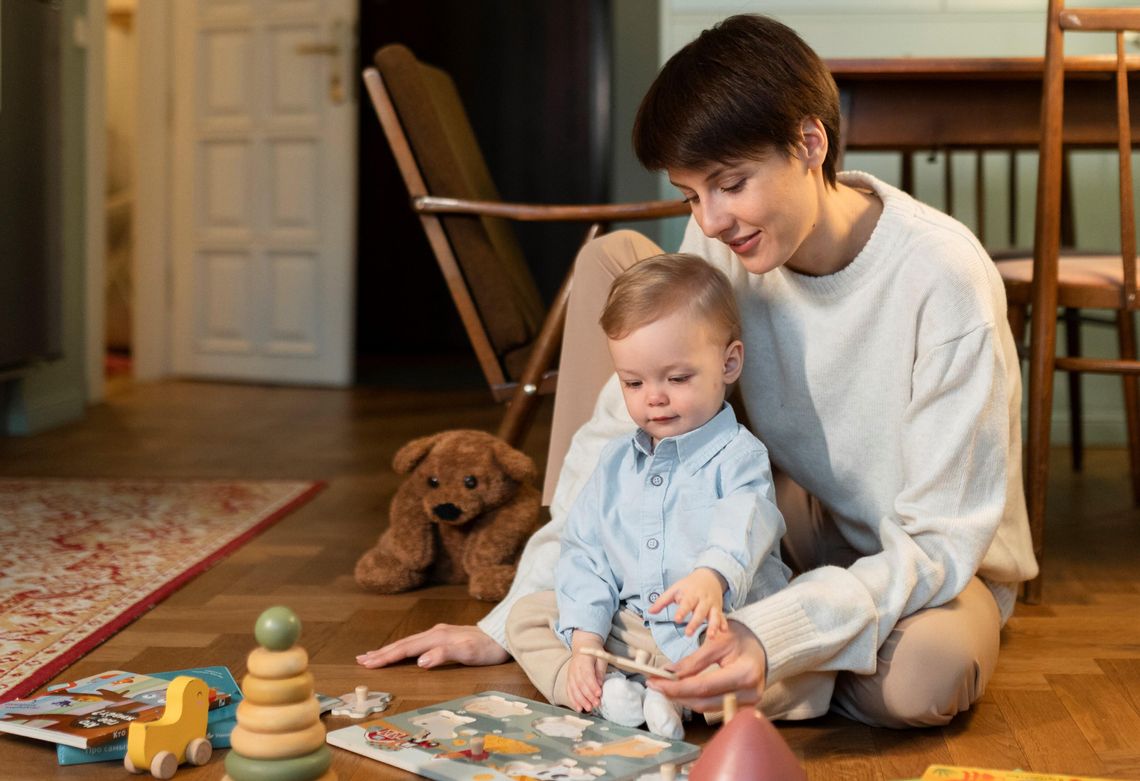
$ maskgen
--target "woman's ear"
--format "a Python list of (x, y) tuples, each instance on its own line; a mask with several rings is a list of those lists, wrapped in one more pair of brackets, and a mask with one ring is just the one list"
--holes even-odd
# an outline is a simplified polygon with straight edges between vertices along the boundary
[(725, 348), (724, 361), (724, 381), (726, 385), (731, 384), (737, 380), (742, 372), (743, 364), (743, 343), (739, 340), (734, 340)]
[(815, 117), (804, 119), (801, 125), (801, 145), (804, 154), (803, 161), (813, 168), (821, 168), (826, 157), (828, 149), (828, 137), (821, 120)]

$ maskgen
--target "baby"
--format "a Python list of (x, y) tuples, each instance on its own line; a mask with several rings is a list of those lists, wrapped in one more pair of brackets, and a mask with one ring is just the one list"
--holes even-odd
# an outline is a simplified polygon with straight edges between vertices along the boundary
[[(614, 280), (601, 320), (628, 412), (639, 428), (634, 434), (610, 442), (568, 514), (555, 575), (557, 622), (543, 637), (530, 636), (511, 647), (520, 664), (549, 701), (583, 711), (598, 710), (604, 718), (633, 727), (645, 722), (653, 733), (676, 739), (683, 735), (681, 709), (634, 678), (606, 670), (606, 662), (576, 651), (591, 647), (630, 657), (641, 651), (655, 667), (678, 661), (698, 647), (702, 634), (710, 636), (727, 628), (725, 612), (786, 586), (789, 572), (778, 555), (785, 522), (776, 507), (766, 448), (738, 422), (725, 400), (728, 387), (740, 376), (743, 359), (740, 319), (731, 285), (722, 273), (694, 255), (666, 254), (642, 261)], [(543, 691), (545, 680), (553, 680), (551, 691)]]

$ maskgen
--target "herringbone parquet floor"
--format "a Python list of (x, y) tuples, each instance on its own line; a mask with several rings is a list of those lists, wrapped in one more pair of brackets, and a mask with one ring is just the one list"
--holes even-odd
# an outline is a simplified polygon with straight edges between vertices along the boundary
[[(394, 708), (403, 710), (489, 688), (535, 695), (516, 665), (424, 671), (411, 664), (371, 672), (356, 666), (355, 654), (438, 622), (471, 623), (488, 608), (466, 598), (461, 587), (436, 587), (390, 598), (361, 593), (352, 580), (353, 563), (379, 533), (397, 480), (388, 467), (395, 449), (414, 436), (454, 427), (494, 428), (500, 410), (487, 402), (485, 392), (366, 388), (343, 391), (168, 382), (120, 389), (79, 424), (30, 438), (0, 439), (0, 476), (222, 477), (324, 479), (329, 485), (323, 493), (95, 650), (64, 674), (71, 678), (117, 667), (143, 672), (211, 664), (227, 664), (240, 678), (254, 618), (265, 606), (283, 602), (300, 614), (318, 690), (336, 696), (361, 683), (395, 694)], [(913, 778), (932, 762), (1023, 769), (1140, 780), (1140, 513), (1130, 507), (1123, 450), (1091, 451), (1084, 475), (1073, 476), (1059, 450), (1052, 482), (1045, 603), (1019, 607), (1004, 633), (998, 670), (982, 702), (944, 729), (897, 731), (875, 730), (834, 717), (779, 727), (815, 780)], [(36, 779), (122, 779), (125, 771), (116, 763), (59, 768), (50, 745), (0, 736), (0, 781)], [(335, 765), (342, 779), (412, 778), (371, 761), (337, 750)], [(178, 779), (220, 779), (224, 768), (216, 759), (204, 768), (180, 768)], [(547, 421), (542, 419), (525, 447), (542, 464)], [(703, 742), (711, 732), (694, 727), (689, 738)]]

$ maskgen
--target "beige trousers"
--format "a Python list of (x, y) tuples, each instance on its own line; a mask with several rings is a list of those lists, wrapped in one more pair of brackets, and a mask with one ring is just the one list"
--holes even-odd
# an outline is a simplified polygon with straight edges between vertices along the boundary
[[(1000, 638), (1000, 613), (990, 591), (976, 576), (958, 597), (945, 605), (920, 611), (899, 621), (879, 649), (876, 672), (861, 676), (846, 672), (812, 672), (774, 684), (766, 693), (761, 707), (770, 718), (808, 719), (831, 710), (869, 725), (899, 727), (943, 725), (980, 698), (995, 668)], [(583, 247), (576, 262), (560, 364), (560, 385), (573, 385), (574, 392), (556, 394), (543, 502), (548, 505), (572, 436), (590, 417), (599, 392), (612, 372), (606, 339), (597, 321), (612, 282), (617, 275), (640, 260), (662, 252), (652, 241), (634, 231), (617, 231)], [(824, 508), (793, 481), (777, 472), (774, 476), (778, 504), (788, 528), (783, 543), (784, 560), (797, 574), (825, 564), (848, 566), (859, 555), (847, 545)], [(566, 702), (556, 687), (570, 652), (553, 630), (556, 611), (552, 592), (521, 599), (512, 610), (506, 626), (509, 648), (538, 689), (552, 701)], [(637, 617), (616, 616), (606, 648), (623, 655), (638, 647), (661, 654)]]

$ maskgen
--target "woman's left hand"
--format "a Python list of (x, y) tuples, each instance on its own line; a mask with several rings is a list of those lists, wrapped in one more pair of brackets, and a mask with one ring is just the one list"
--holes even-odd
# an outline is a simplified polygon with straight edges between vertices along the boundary
[[(766, 654), (762, 645), (753, 633), (741, 623), (729, 620), (727, 631), (707, 640), (698, 650), (679, 662), (668, 666), (680, 677), (674, 681), (652, 677), (647, 684), (673, 701), (698, 712), (716, 711), (723, 708), (723, 695), (734, 692), (740, 705), (756, 703), (762, 693), (766, 666)], [(712, 663), (718, 664), (720, 669), (702, 673)]]

